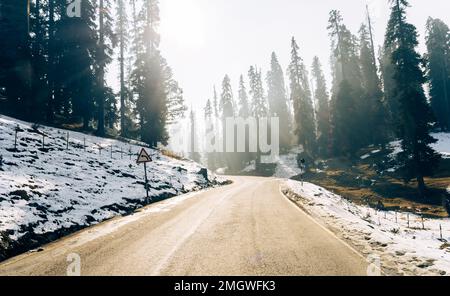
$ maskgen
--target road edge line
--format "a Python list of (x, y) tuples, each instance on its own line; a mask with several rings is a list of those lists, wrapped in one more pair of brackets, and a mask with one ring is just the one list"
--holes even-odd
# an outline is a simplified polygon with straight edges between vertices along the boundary
[[(307, 212), (299, 205), (287, 196), (284, 193), (281, 188), (281, 182), (284, 180), (279, 180), (279, 183), (278, 188), (279, 192), (284, 198), (287, 201), (294, 207), (298, 210), (305, 214), (305, 216), (307, 216), (309, 220), (313, 222), (320, 227), (339, 241), (353, 252), (363, 259), (364, 261), (368, 263), (367, 258), (352, 246), (341, 238), (337, 236), (337, 235), (324, 225), (315, 219), (311, 214)], [(380, 268), (379, 270), (382, 275), (386, 276), (385, 272)]]

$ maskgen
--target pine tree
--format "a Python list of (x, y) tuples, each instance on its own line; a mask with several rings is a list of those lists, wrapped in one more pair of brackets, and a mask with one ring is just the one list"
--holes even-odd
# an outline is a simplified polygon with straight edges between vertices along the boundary
[(217, 93), (216, 88), (214, 85), (213, 92), (213, 106), (214, 114), (215, 118), (219, 118), (219, 102)]
[(320, 62), (318, 57), (314, 57), (313, 61), (312, 70), (312, 74), (314, 78), (316, 88), (314, 92), (315, 96), (315, 100), (317, 103), (316, 117), (317, 123), (317, 139), (318, 151), (319, 155), (324, 156), (328, 156), (330, 140), (330, 116), (329, 95), (326, 84), (325, 76), (324, 76)]
[(243, 75), (241, 75), (239, 80), (238, 101), (239, 105), (239, 109), (238, 113), (240, 117), (245, 119), (249, 117), (250, 113), (250, 108), (249, 104), (247, 91), (246, 89)]
[(268, 87), (268, 96), (269, 110), (270, 116), (279, 117), (279, 125), (280, 129), (279, 133), (280, 137), (280, 149), (284, 151), (288, 150), (290, 146), (290, 141), (291, 137), (290, 130), (290, 115), (288, 109), (287, 98), (283, 71), (278, 61), (277, 55), (273, 51), (271, 58), (271, 68), (267, 75), (266, 79)]
[[(267, 117), (268, 113), (268, 109), (266, 99), (265, 99), (261, 73), (256, 67), (251, 66), (248, 72), (250, 90), (249, 92), (251, 97), (250, 112), (251, 116), (256, 119), (257, 129), (258, 136), (260, 132), (260, 118)], [(257, 142), (256, 165), (256, 169), (259, 169), (261, 162), (261, 154), (259, 141), (259, 137), (257, 137)]]
[(54, 100), (55, 88), (54, 78), (56, 74), (55, 71), (55, 46), (54, 42), (55, 28), (55, 0), (48, 0), (48, 37), (47, 48), (48, 58), (46, 72), (47, 72), (47, 76), (48, 90), (45, 108), (46, 108), (46, 123), (53, 123), (55, 115), (55, 104)]
[(172, 124), (176, 122), (185, 117), (185, 113), (188, 109), (185, 103), (183, 90), (180, 86), (178, 82), (173, 78), (173, 73), (171, 68), (166, 64), (164, 68), (165, 70), (165, 75), (164, 79), (166, 82), (167, 106), (167, 124)]
[(164, 70), (165, 62), (159, 51), (159, 46), (160, 38), (157, 31), (160, 19), (159, 12), (158, 1), (154, 0), (145, 0), (139, 15), (139, 23), (137, 35), (135, 42), (135, 49), (137, 56), (133, 73), (133, 80), (134, 90), (137, 95), (137, 109), (139, 113), (140, 129), (141, 140), (155, 148), (159, 143), (166, 144), (168, 139), (166, 127), (167, 111), (167, 105), (166, 82), (164, 79)]
[(371, 35), (365, 25), (362, 25), (359, 32), (360, 34), (360, 59), (363, 93), (361, 102), (359, 112), (363, 114), (361, 122), (363, 128), (366, 144), (385, 144), (387, 138), (386, 129), (386, 114), (385, 107), (383, 103), (383, 94), (381, 88), (381, 84), (377, 68), (376, 61), (373, 54), (374, 50), (372, 47)]
[[(214, 112), (212, 104), (210, 99), (208, 99), (204, 109), (204, 116), (206, 124), (206, 131), (205, 129), (206, 134), (211, 133), (213, 132), (215, 127), (213, 122)], [(208, 151), (206, 154), (207, 163), (207, 167), (212, 170), (216, 170), (217, 166), (216, 165), (216, 152), (212, 152)]]
[(430, 81), (430, 90), (431, 104), (438, 123), (439, 127), (445, 131), (450, 131), (450, 29), (442, 20), (438, 19), (429, 18), (426, 27), (427, 30), (426, 35), (427, 55), (426, 53), (428, 74)]
[(344, 24), (339, 11), (332, 10), (330, 14), (328, 29), (332, 38), (332, 53), (333, 85), (332, 90), (331, 113), (332, 143), (333, 151), (336, 155), (345, 156), (353, 156), (357, 150), (365, 144), (361, 136), (365, 132), (361, 124), (362, 116), (358, 111), (358, 107), (360, 107), (361, 99), (363, 93), (357, 48), (356, 38), (347, 28)]
[(32, 75), (31, 76), (31, 92), (29, 105), (24, 108), (28, 111), (26, 115), (27, 119), (34, 122), (43, 120), (45, 112), (45, 107), (48, 89), (47, 88), (46, 74), (45, 71), (47, 64), (46, 55), (47, 57), (45, 42), (46, 44), (46, 24), (43, 1), (39, 0), (30, 3), (30, 29), (33, 34), (30, 34), (31, 60)]
[(392, 54), (392, 64), (395, 65), (393, 76), (395, 83), (393, 98), (398, 101), (400, 113), (396, 115), (402, 149), (397, 158), (402, 167), (405, 181), (415, 178), (418, 184), (418, 192), (421, 197), (425, 197), (426, 189), (424, 177), (431, 174), (438, 163), (440, 157), (430, 145), (438, 141), (429, 134), (433, 121), (432, 112), (423, 90), (423, 85), (426, 81), (421, 68), (422, 60), (416, 49), (418, 45), (418, 35), (415, 27), (406, 21), (406, 9), (408, 5), (408, 0), (391, 0), (391, 14), (386, 34), (386, 46), (395, 49)]
[(212, 106), (211, 101), (212, 100), (208, 99), (204, 109), (204, 115), (206, 120), (211, 120), (213, 115), (213, 110)]
[(224, 122), (225, 122), (226, 118), (234, 116), (233, 95), (230, 79), (228, 75), (226, 75), (223, 80), (222, 85), (222, 91), (221, 98), (219, 106), (219, 109), (221, 113), (221, 117)]
[(54, 43), (54, 53), (55, 59), (54, 72), (54, 109), (56, 114), (64, 120), (71, 119), (77, 122), (81, 120), (83, 124), (83, 129), (88, 129), (90, 122), (94, 115), (94, 109), (97, 86), (95, 74), (97, 68), (98, 46), (98, 40), (96, 20), (96, 5), (91, 1), (86, 0), (81, 2), (81, 18), (71, 18), (66, 15), (66, 3), (56, 1), (59, 18), (55, 24)]
[(316, 149), (316, 142), (314, 118), (314, 111), (312, 102), (312, 98), (307, 72), (299, 53), (299, 48), (294, 38), (291, 39), (291, 61), (288, 70), (290, 82), (290, 93), (294, 111), (294, 119), (296, 124), (295, 133), (297, 137), (298, 143), (302, 145), (305, 152), (311, 156), (314, 156)]
[(253, 117), (257, 119), (264, 117), (268, 115), (268, 109), (265, 97), (264, 92), (262, 81), (261, 72), (255, 67), (251, 66), (248, 73), (249, 79), (250, 88), (251, 102), (251, 106), (250, 111)]
[[(250, 110), (249, 99), (247, 91), (245, 84), (243, 75), (241, 75), (239, 80), (238, 101), (239, 109), (238, 114), (240, 118), (245, 119), (250, 118)], [(251, 161), (252, 155), (248, 150), (250, 146), (249, 143), (250, 139), (249, 130), (250, 129), (246, 128), (245, 142), (246, 152), (239, 154), (240, 167), (244, 164), (244, 168), (247, 163)]]
[(234, 153), (226, 150), (227, 137), (226, 128), (226, 122), (227, 118), (231, 118), (234, 117), (233, 93), (232, 90), (231, 83), (230, 79), (228, 75), (226, 75), (223, 80), (222, 85), (222, 90), (221, 97), (219, 105), (219, 109), (221, 113), (223, 142), (223, 149), (224, 153), (222, 154), (222, 158), (226, 163), (229, 170), (233, 171), (237, 170), (236, 169), (234, 161), (235, 160)]
[(127, 12), (124, 0), (118, 0), (116, 8), (116, 19), (117, 19), (115, 36), (117, 36), (119, 45), (119, 64), (120, 94), (120, 128), (122, 136), (126, 136), (127, 132), (127, 121), (126, 116), (127, 102), (126, 102), (128, 90), (126, 86), (125, 59), (128, 41), (129, 41), (127, 33), (128, 25), (127, 16)]
[(384, 44), (379, 51), (379, 56), (381, 77), (383, 89), (387, 111), (387, 115), (388, 123), (390, 127), (389, 129), (394, 131), (394, 134), (398, 131), (394, 128), (395, 124), (395, 115), (399, 113), (399, 108), (398, 103), (395, 99), (393, 94), (395, 90), (395, 81), (393, 77), (394, 70), (394, 66), (392, 63), (392, 54), (394, 49), (390, 45)]
[(97, 82), (96, 99), (98, 106), (97, 117), (98, 115), (97, 129), (97, 133), (100, 137), (105, 135), (105, 111), (111, 114), (112, 110), (106, 110), (107, 106), (111, 107), (111, 104), (105, 104), (107, 95), (112, 90), (108, 90), (106, 86), (105, 75), (107, 65), (112, 62), (112, 49), (116, 44), (116, 37), (113, 30), (111, 11), (111, 2), (106, 0), (99, 0), (99, 16), (98, 39), (98, 47), (96, 53), (96, 74)]
[(128, 36), (131, 41), (127, 51), (126, 62), (126, 79), (127, 98), (125, 101), (125, 137), (139, 138), (141, 122), (139, 118), (138, 101), (137, 103), (138, 96), (136, 90), (136, 85), (141, 85), (142, 83), (141, 77), (135, 75), (136, 73), (135, 66), (137, 63), (137, 58), (143, 51), (143, 43), (140, 37), (142, 32), (142, 26), (140, 26), (141, 18), (137, 11), (137, 0), (129, 0), (130, 8), (130, 29)]
[(196, 117), (195, 113), (191, 107), (190, 118), (189, 116), (190, 122), (190, 157), (193, 161), (198, 162), (200, 162), (200, 155), (197, 150), (198, 145), (197, 132), (197, 128)]
[(117, 100), (116, 96), (113, 91), (110, 87), (106, 87), (105, 90), (105, 127), (111, 130), (115, 130), (116, 128), (116, 123), (118, 122), (119, 116), (119, 111), (117, 105)]
[(23, 118), (26, 114), (22, 104), (30, 102), (31, 80), (31, 71), (30, 66), (31, 55), (29, 45), (29, 36), (27, 10), (28, 10), (27, 1), (12, 1), (2, 2), (0, 8), (0, 31), (1, 35), (0, 42), (1, 47), (0, 56), (0, 87), (4, 96), (6, 97), (5, 108), (9, 114)]

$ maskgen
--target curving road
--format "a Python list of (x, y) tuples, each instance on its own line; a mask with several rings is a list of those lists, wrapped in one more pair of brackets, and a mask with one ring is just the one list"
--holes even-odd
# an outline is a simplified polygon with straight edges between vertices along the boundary
[(152, 205), (131, 216), (118, 218), (87, 229), (43, 247), (43, 251), (21, 255), (0, 264), (0, 275), (67, 275), (68, 255), (74, 253), (80, 255), (82, 275), (366, 275), (367, 263), (358, 253), (321, 226), (282, 195), (279, 188), (281, 181), (271, 178), (243, 177), (231, 177), (235, 183), (227, 186), (178, 197)]

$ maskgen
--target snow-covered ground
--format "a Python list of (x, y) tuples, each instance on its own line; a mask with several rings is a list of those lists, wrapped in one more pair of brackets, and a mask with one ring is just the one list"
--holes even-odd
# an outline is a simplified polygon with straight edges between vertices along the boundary
[(241, 171), (245, 173), (246, 173), (255, 171), (256, 169), (256, 163), (254, 160)]
[(290, 178), (298, 175), (301, 173), (301, 169), (298, 167), (297, 160), (297, 155), (302, 152), (302, 148), (296, 149), (298, 150), (293, 149), (290, 153), (283, 155), (281, 155), (278, 157), (276, 170), (274, 176), (274, 177), (281, 178)]
[(405, 213), (388, 211), (377, 211), (367, 207), (355, 205), (338, 195), (333, 194), (325, 189), (306, 182), (302, 185), (299, 181), (287, 180), (283, 189), (290, 199), (295, 202), (315, 218), (357, 249), (371, 261), (375, 258), (379, 258), (382, 269), (387, 275), (450, 275), (450, 219), (423, 219), (419, 216)]
[[(57, 232), (66, 229), (76, 229), (91, 225), (115, 216), (128, 213), (145, 204), (144, 173), (143, 165), (136, 165), (136, 154), (140, 151), (142, 143), (129, 143), (91, 136), (75, 132), (69, 132), (69, 149), (65, 149), (67, 131), (48, 127), (39, 127), (39, 131), (46, 133), (44, 150), (42, 147), (42, 135), (33, 132), (31, 124), (0, 115), (0, 260), (2, 253), (2, 247), (25, 238)], [(210, 171), (206, 181), (201, 173), (202, 167), (196, 163), (186, 160), (177, 160), (164, 156), (157, 150), (147, 149), (154, 161), (147, 166), (151, 198), (162, 199), (216, 185), (220, 182)], [(14, 148), (14, 131), (17, 126), (23, 131), (18, 133), (17, 152)]]

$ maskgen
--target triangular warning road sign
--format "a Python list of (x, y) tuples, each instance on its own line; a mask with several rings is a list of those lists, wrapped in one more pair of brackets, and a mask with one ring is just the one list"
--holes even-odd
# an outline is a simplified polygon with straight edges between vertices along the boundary
[(136, 163), (138, 164), (150, 162), (153, 160), (151, 158), (144, 148), (142, 148), (138, 156)]

